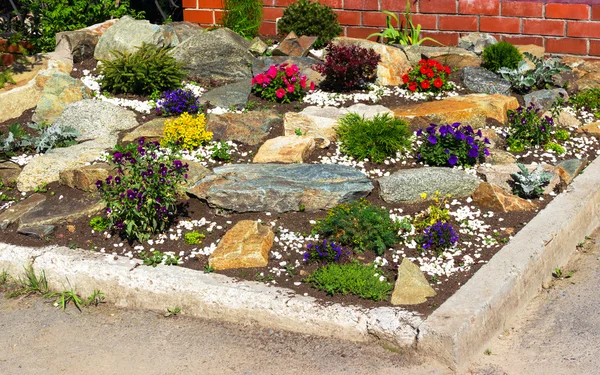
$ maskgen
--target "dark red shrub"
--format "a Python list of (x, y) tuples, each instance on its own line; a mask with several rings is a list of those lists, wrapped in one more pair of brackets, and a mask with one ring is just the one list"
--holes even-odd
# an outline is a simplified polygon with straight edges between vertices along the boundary
[(369, 82), (373, 82), (376, 77), (376, 72), (377, 66), (381, 59), (379, 54), (375, 53), (374, 49), (368, 49), (353, 45), (339, 45), (329, 44), (326, 49), (327, 52), (325, 62), (314, 66), (313, 69), (322, 74), (326, 78), (321, 85), (323, 88), (335, 91), (345, 91), (362, 88)]

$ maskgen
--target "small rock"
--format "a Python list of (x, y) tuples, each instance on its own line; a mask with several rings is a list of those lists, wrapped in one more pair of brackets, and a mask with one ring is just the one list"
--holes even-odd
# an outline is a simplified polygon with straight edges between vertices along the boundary
[(59, 172), (59, 183), (68, 187), (85, 191), (93, 191), (97, 190), (95, 183), (99, 180), (104, 180), (114, 171), (113, 167), (106, 163), (98, 163), (89, 165), (78, 168), (64, 170)]
[(195, 185), (199, 181), (212, 172), (200, 163), (196, 161), (189, 160), (184, 163), (188, 164), (188, 173), (187, 171), (188, 176), (187, 181), (183, 184), (186, 189), (191, 187)]
[(251, 44), (248, 50), (255, 56), (257, 57), (261, 56), (267, 51), (268, 47), (268, 46), (261, 38), (257, 36), (250, 42)]
[(471, 67), (469, 66), (462, 69), (463, 79), (463, 83), (466, 88), (474, 92), (480, 93), (509, 95), (511, 84), (509, 82), (498, 75), (486, 69), (478, 67)]
[(252, 146), (257, 145), (264, 141), (268, 135), (271, 129), (282, 121), (280, 117), (273, 111), (252, 111), (245, 113), (229, 113), (218, 115), (210, 115), (207, 120), (207, 130), (213, 133), (213, 139), (225, 141), (238, 141)]
[(246, 79), (233, 83), (224, 85), (204, 93), (200, 98), (200, 103), (205, 105), (208, 101), (213, 106), (224, 108), (234, 108), (239, 109), (243, 108), (247, 105), (249, 96), (252, 89), (251, 81)]
[(306, 57), (315, 42), (317, 38), (315, 37), (303, 36), (299, 39), (292, 30), (286, 37), (276, 48), (272, 50), (272, 56), (297, 56)]
[(585, 125), (581, 127), (576, 130), (577, 133), (583, 133), (596, 136), (600, 135), (600, 121), (596, 121), (598, 122), (593, 122)]
[(16, 181), (21, 171), (21, 167), (17, 164), (9, 161), (0, 163), (0, 182), (5, 185), (8, 185)]
[(513, 195), (508, 193), (498, 186), (488, 183), (482, 183), (472, 195), (474, 203), (491, 209), (497, 211), (505, 212), (524, 211), (532, 211), (538, 207), (532, 202)]
[(556, 167), (560, 168), (559, 173), (561, 174), (561, 178), (566, 184), (570, 184), (577, 175), (586, 167), (588, 162), (587, 158), (582, 159), (573, 159), (565, 160), (559, 163)]
[(209, 263), (215, 270), (219, 270), (243, 268), (264, 267), (268, 265), (268, 254), (273, 244), (274, 239), (274, 235), (270, 227), (251, 220), (242, 220), (233, 227), (223, 236), (216, 249), (209, 258)]
[(37, 225), (35, 226), (19, 226), (17, 230), (18, 233), (38, 239), (43, 240), (54, 231), (55, 227), (54, 225)]
[(315, 148), (315, 143), (314, 138), (307, 136), (295, 136), (282, 136), (267, 140), (260, 148), (253, 160), (254, 163), (302, 163), (306, 161)]
[[(559, 114), (558, 118), (554, 118), (554, 121), (557, 126), (564, 128), (577, 128), (581, 127), (582, 123), (577, 117), (562, 109)], [(551, 112), (547, 111), (541, 116), (543, 117), (545, 116), (552, 117)]]
[(498, 42), (496, 38), (490, 34), (486, 33), (480, 33), (476, 32), (474, 33), (470, 33), (459, 38), (458, 47), (462, 48), (480, 55), (487, 46), (495, 44)]
[(486, 157), (486, 162), (494, 165), (498, 165), (515, 164), (517, 160), (515, 156), (507, 151), (493, 149), (488, 152), (490, 153), (488, 157)]
[(427, 297), (431, 297), (436, 296), (436, 292), (429, 284), (429, 283), (418, 266), (410, 261), (406, 258), (403, 258), (402, 262), (398, 269), (398, 276), (391, 298), (391, 305), (414, 305), (423, 303), (427, 301)]
[(461, 69), (468, 66), (476, 67), (481, 65), (481, 58), (474, 53), (458, 47), (431, 47), (421, 46), (420, 51), (424, 58), (429, 59), (434, 59), (443, 64), (450, 66), (453, 70)]
[(20, 217), (24, 215), (31, 210), (37, 206), (41, 204), (46, 201), (46, 196), (42, 194), (36, 193), (30, 196), (26, 199), (15, 204), (6, 209), (0, 213), (0, 229), (4, 230), (10, 225), (18, 221)]
[(559, 98), (566, 100), (568, 100), (569, 96), (565, 89), (561, 88), (556, 89), (548, 90), (540, 90), (534, 91), (523, 96), (523, 99), (525, 103), (525, 106), (535, 106), (543, 112), (551, 108), (555, 101)]
[(132, 142), (144, 137), (146, 141), (158, 141), (163, 137), (166, 118), (159, 117), (149, 121), (129, 132), (124, 135), (122, 142)]
[[(512, 193), (512, 188), (509, 182), (513, 181), (511, 174), (521, 171), (516, 164), (506, 164), (504, 165), (480, 166), (477, 170), (477, 172), (485, 177), (486, 182), (493, 184), (501, 188), (508, 193)], [(559, 184), (561, 180), (558, 169), (551, 165), (542, 163), (543, 170), (552, 173), (553, 176), (548, 185), (544, 189), (544, 194), (548, 194), (553, 191), (555, 187)], [(525, 166), (528, 171), (532, 172), (539, 166), (537, 165), (529, 164)]]
[(66, 228), (68, 232), (73, 233), (75, 232), (76, 228), (74, 225), (67, 225)]

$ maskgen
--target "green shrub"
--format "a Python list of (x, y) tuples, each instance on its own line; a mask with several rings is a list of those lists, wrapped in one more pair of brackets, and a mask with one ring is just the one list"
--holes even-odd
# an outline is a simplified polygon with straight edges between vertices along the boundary
[(103, 66), (101, 70), (102, 78), (100, 82), (103, 90), (116, 94), (122, 93), (127, 94), (150, 95), (156, 90), (165, 91), (180, 87), (185, 74), (182, 69), (184, 64), (177, 62), (174, 57), (167, 53), (172, 49), (168, 47), (161, 47), (145, 43), (133, 53), (125, 53), (117, 51), (110, 52), (115, 56), (115, 60), (103, 60)]
[(263, 13), (263, 4), (262, 0), (224, 0), (222, 23), (222, 26), (228, 28), (242, 36), (248, 39), (252, 39), (258, 35), (259, 29), (262, 21)]
[(203, 239), (205, 238), (205, 234), (197, 231), (193, 231), (185, 234), (184, 237), (185, 242), (189, 245), (197, 245), (201, 244)]
[(313, 48), (319, 48), (323, 47), (332, 39), (338, 36), (342, 33), (342, 29), (337, 19), (337, 14), (334, 13), (331, 7), (307, 0), (299, 0), (285, 9), (282, 17), (277, 24), (279, 34), (285, 35), (293, 31), (299, 36), (305, 35), (318, 37)]
[(491, 71), (496, 72), (501, 68), (516, 69), (520, 61), (523, 61), (523, 56), (515, 46), (507, 42), (502, 41), (486, 47), (483, 52), (482, 56), (483, 62), (481, 66)]
[(351, 113), (341, 118), (336, 131), (340, 141), (342, 151), (360, 161), (367, 158), (374, 162), (379, 163), (383, 162), (386, 158), (395, 156), (398, 151), (404, 151), (411, 146), (412, 133), (405, 121), (394, 117), (387, 114), (377, 115), (372, 119), (366, 119), (355, 113)]
[(358, 254), (367, 250), (375, 251), (378, 255), (382, 255), (386, 249), (394, 245), (399, 242), (398, 232), (399, 228), (397, 223), (390, 219), (387, 210), (372, 205), (364, 199), (345, 204), (340, 204), (329, 211), (327, 217), (319, 220), (314, 224), (313, 233), (321, 235), (325, 238), (329, 238), (342, 245), (351, 246)]
[(315, 288), (326, 292), (331, 295), (338, 293), (344, 295), (350, 294), (358, 296), (365, 299), (370, 299), (376, 301), (386, 300), (393, 289), (393, 285), (388, 281), (386, 276), (381, 274), (381, 271), (372, 265), (364, 265), (357, 263), (351, 263), (349, 264), (329, 264), (316, 270), (313, 274), (309, 275), (305, 280)]

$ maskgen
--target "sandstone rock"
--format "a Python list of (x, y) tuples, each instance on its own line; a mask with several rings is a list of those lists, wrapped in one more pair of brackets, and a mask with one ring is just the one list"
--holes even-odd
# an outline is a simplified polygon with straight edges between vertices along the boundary
[(303, 36), (298, 38), (292, 30), (286, 37), (277, 47), (272, 50), (272, 56), (299, 56), (306, 57), (315, 42), (317, 38), (315, 37)]
[(185, 63), (191, 77), (208, 78), (233, 82), (245, 79), (250, 79), (252, 75), (250, 66), (254, 63), (254, 57), (248, 50), (250, 42), (234, 32), (225, 28), (220, 28), (193, 36), (176, 46), (170, 53), (180, 62)]
[(253, 111), (245, 113), (229, 113), (218, 115), (209, 115), (207, 122), (207, 130), (213, 132), (213, 139), (227, 141), (238, 141), (252, 146), (257, 145), (264, 141), (272, 128), (282, 121), (280, 117), (275, 112), (269, 111)]
[(111, 60), (115, 58), (111, 51), (118, 51), (124, 53), (131, 53), (138, 49), (144, 43), (163, 46), (164, 40), (163, 28), (159, 25), (152, 24), (146, 20), (136, 20), (128, 16), (124, 16), (106, 30), (100, 37), (94, 51), (94, 58), (97, 60)]
[(124, 135), (122, 141), (125, 142), (132, 142), (141, 138), (144, 138), (148, 141), (152, 141), (159, 140), (163, 137), (164, 133), (164, 129), (165, 123), (166, 118), (156, 118), (149, 121), (136, 128), (130, 132)]
[(509, 82), (496, 74), (483, 68), (477, 67), (466, 67), (462, 69), (463, 79), (463, 83), (466, 88), (474, 92), (480, 93), (493, 94), (509, 95), (511, 86)]
[[(545, 51), (544, 47), (539, 46), (535, 45), (516, 45), (517, 49), (523, 54), (526, 52), (530, 53), (534, 56), (539, 58), (543, 58), (545, 53)], [(524, 57), (524, 58), (527, 62), (529, 64), (527, 64), (529, 69), (533, 69), (535, 68), (535, 64), (534, 64), (528, 59)]]
[(275, 56), (270, 57), (264, 56), (256, 59), (252, 67), (252, 75), (255, 76), (266, 71), (272, 65), (277, 65), (286, 63), (289, 64), (294, 64), (298, 66), (300, 75), (306, 75), (308, 82), (314, 82), (318, 84), (322, 82), (324, 78), (320, 73), (312, 69), (312, 66), (320, 62), (321, 61), (308, 57), (297, 57)]
[(397, 171), (390, 175), (378, 179), (380, 187), (380, 195), (383, 200), (388, 203), (414, 203), (422, 201), (421, 194), (424, 193), (431, 195), (438, 191), (442, 196), (449, 194), (454, 198), (466, 197), (472, 194), (482, 181), (480, 179), (463, 171), (440, 167), (427, 167), (429, 168), (406, 169)]
[(56, 45), (64, 44), (69, 51), (75, 63), (78, 63), (94, 56), (95, 48), (100, 38), (108, 28), (115, 24), (119, 19), (112, 19), (104, 22), (87, 27), (79, 30), (60, 32), (56, 34)]
[(17, 164), (9, 161), (0, 163), (0, 182), (5, 185), (11, 184), (16, 181), (21, 171), (21, 167)]
[(211, 90), (203, 94), (200, 98), (200, 103), (205, 104), (208, 102), (215, 106), (223, 108), (229, 108), (233, 107), (238, 108), (243, 108), (247, 105), (249, 96), (252, 90), (251, 81), (246, 79), (241, 81), (225, 85)]
[(377, 83), (386, 86), (395, 86), (403, 84), (401, 77), (412, 67), (407, 58), (405, 53), (401, 49), (388, 45), (364, 39), (351, 38), (347, 37), (340, 37), (332, 39), (331, 43), (339, 45), (356, 45), (363, 48), (371, 48), (382, 57), (377, 69)]
[(564, 99), (566, 101), (569, 97), (565, 89), (561, 88), (556, 89), (548, 90), (538, 90), (524, 95), (523, 98), (526, 107), (532, 105), (538, 108), (543, 112), (546, 110), (550, 109), (555, 101), (560, 98)]
[(486, 33), (480, 33), (476, 32), (474, 33), (470, 33), (459, 38), (458, 47), (462, 48), (480, 55), (487, 46), (494, 44), (498, 42), (496, 38), (490, 34)]
[(420, 46), (416, 45), (403, 45), (395, 44), (394, 46), (403, 50), (411, 66), (416, 66), (423, 57), (422, 57), (421, 53)]
[(193, 186), (199, 181), (211, 173), (211, 171), (198, 162), (194, 161), (189, 161), (189, 160), (185, 162), (188, 164), (188, 173), (187, 171), (188, 176), (187, 180), (184, 184), (184, 187), (187, 189)]
[(20, 217), (27, 213), (38, 205), (44, 202), (46, 199), (45, 195), (37, 193), (30, 196), (26, 199), (15, 204), (6, 209), (0, 213), (0, 229), (4, 230), (10, 225), (18, 221)]
[[(477, 172), (485, 177), (486, 182), (502, 188), (507, 193), (512, 193), (512, 186), (508, 183), (513, 181), (511, 174), (521, 171), (516, 164), (506, 164), (504, 165), (480, 166), (477, 170)], [(553, 176), (548, 185), (544, 189), (544, 194), (547, 194), (553, 191), (554, 189), (561, 181), (558, 169), (552, 165), (546, 164), (542, 164), (543, 170), (552, 173)], [(529, 172), (533, 172), (538, 166), (538, 165), (529, 164), (525, 166)]]
[(302, 205), (307, 212), (329, 209), (340, 203), (352, 201), (365, 196), (374, 188), (371, 182), (361, 173), (353, 168), (339, 165), (303, 164), (239, 164), (215, 168), (212, 174), (199, 181), (195, 186), (188, 190), (190, 194), (207, 201), (211, 206), (218, 207), (238, 212), (281, 212), (298, 211)]
[(60, 204), (47, 200), (37, 205), (19, 218), (19, 231), (29, 227), (35, 227), (45, 225), (53, 225), (70, 220), (76, 220), (82, 217), (91, 216), (98, 214), (104, 209), (105, 204), (98, 199), (100, 198), (89, 195), (78, 198), (63, 199)]
[(486, 158), (486, 162), (495, 165), (500, 165), (513, 164), (517, 161), (516, 157), (512, 154), (506, 151), (494, 149), (490, 150), (490, 155)]
[(81, 134), (78, 140), (85, 140), (112, 137), (116, 137), (120, 131), (132, 129), (138, 126), (136, 118), (136, 114), (132, 111), (110, 103), (92, 99), (88, 99), (73, 103), (67, 106), (60, 117), (55, 122), (61, 125), (74, 127)]
[(251, 44), (248, 50), (251, 53), (255, 56), (258, 57), (262, 56), (267, 50), (268, 46), (261, 38), (257, 36), (251, 42)]
[(441, 124), (451, 124), (457, 122), (470, 125), (474, 128), (480, 128), (485, 126), (486, 122), (486, 118), (491, 118), (503, 124), (507, 122), (507, 110), (511, 109), (515, 109), (519, 107), (517, 99), (513, 97), (496, 94), (492, 95), (482, 94), (471, 94), (462, 96), (452, 97), (437, 101), (427, 102), (412, 105), (404, 106), (393, 109), (395, 116), (407, 120), (412, 126), (416, 128), (428, 126), (430, 123)]
[(530, 211), (536, 209), (536, 205), (532, 202), (513, 195), (506, 192), (501, 188), (493, 184), (487, 183), (482, 183), (477, 190), (473, 193), (472, 197), (475, 203), (484, 207), (486, 207), (496, 211), (508, 212), (521, 211)]
[[(578, 128), (582, 126), (582, 122), (575, 116), (564, 110), (561, 110), (559, 114), (558, 118), (553, 118), (555, 124), (560, 127), (565, 128)], [(547, 111), (542, 114), (542, 117), (552, 117), (552, 113), (549, 111)]]
[(570, 184), (577, 175), (587, 166), (588, 160), (586, 159), (568, 159), (570, 160), (565, 160), (559, 163), (557, 166), (559, 169), (559, 173), (561, 178), (566, 184)]
[(402, 262), (398, 269), (398, 276), (391, 298), (391, 305), (414, 305), (423, 303), (427, 301), (427, 297), (432, 297), (437, 294), (433, 288), (429, 284), (429, 283), (418, 266), (410, 261), (406, 258), (403, 258)]
[(458, 47), (429, 47), (421, 46), (420, 49), (422, 56), (427, 59), (434, 59), (443, 64), (448, 65), (454, 70), (461, 69), (468, 66), (476, 67), (481, 65), (481, 58), (474, 53)]
[(60, 116), (67, 105), (85, 99), (91, 99), (91, 92), (80, 80), (72, 78), (71, 76), (63, 73), (54, 73), (47, 82), (42, 92), (41, 98), (39, 100), (34, 114), (32, 120), (37, 123), (44, 121), (50, 124), (55, 122)]
[(581, 127), (576, 130), (577, 133), (583, 133), (596, 136), (600, 135), (600, 121), (596, 121), (598, 122), (593, 122), (585, 125)]
[(114, 172), (114, 168), (106, 163), (97, 163), (78, 168), (63, 170), (59, 172), (59, 183), (68, 187), (89, 192), (97, 190), (95, 183), (99, 180), (104, 180)]
[(268, 254), (273, 244), (274, 234), (269, 226), (263, 225), (256, 221), (246, 220), (240, 221), (223, 236), (216, 249), (209, 258), (209, 263), (215, 270), (219, 270), (243, 268), (264, 267), (268, 264)]
[(315, 147), (315, 142), (313, 137), (307, 136), (282, 136), (267, 140), (259, 149), (253, 160), (254, 163), (302, 163), (306, 161), (314, 149)]
[(480, 129), (482, 133), (482, 137), (487, 138), (490, 143), (490, 144), (487, 145), (488, 149), (492, 149), (497, 148), (498, 144), (502, 142), (503, 140), (494, 129), (486, 128), (484, 129)]

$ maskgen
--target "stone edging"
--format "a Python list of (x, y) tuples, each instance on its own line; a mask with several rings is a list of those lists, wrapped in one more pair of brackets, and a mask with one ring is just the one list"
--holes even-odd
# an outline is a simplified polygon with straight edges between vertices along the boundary
[(178, 267), (134, 267), (128, 258), (60, 247), (30, 248), (0, 243), (0, 270), (5, 269), (12, 275), (21, 275), (24, 266), (32, 264), (37, 271), (45, 270), (51, 289), (64, 290), (68, 283), (81, 295), (90, 295), (95, 288), (103, 291), (108, 301), (120, 307), (140, 308), (164, 312), (167, 307), (180, 307), (185, 314), (192, 316), (356, 341), (384, 340), (397, 346), (414, 346), (428, 355), (437, 357), (452, 368), (459, 368), (521, 308), (538, 293), (543, 282), (550, 278), (554, 268), (565, 264), (578, 243), (600, 225), (600, 157), (568, 187), (568, 192), (558, 196), (507, 244), (460, 289), (425, 320), (403, 308), (389, 307), (366, 309), (338, 304), (322, 305), (313, 298), (298, 295), (290, 290), (249, 281), (234, 281), (223, 275), (209, 274)]

